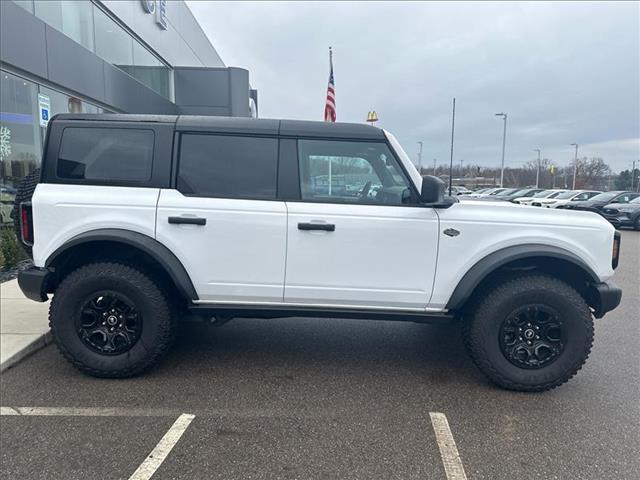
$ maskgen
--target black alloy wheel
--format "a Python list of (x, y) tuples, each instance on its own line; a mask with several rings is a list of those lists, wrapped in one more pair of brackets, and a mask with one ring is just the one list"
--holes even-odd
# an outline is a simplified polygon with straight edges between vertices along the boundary
[(142, 317), (133, 302), (122, 294), (112, 291), (104, 291), (90, 294), (82, 304), (79, 314), (76, 320), (76, 329), (82, 341), (92, 350), (102, 355), (118, 355), (131, 349), (139, 339), (142, 331)]
[(549, 306), (540, 304), (532, 304), (520, 307), (510, 313), (502, 323), (499, 335), (500, 348), (505, 358), (518, 367), (528, 369), (537, 369), (545, 367), (557, 359), (562, 353), (567, 341), (566, 331), (557, 311)]

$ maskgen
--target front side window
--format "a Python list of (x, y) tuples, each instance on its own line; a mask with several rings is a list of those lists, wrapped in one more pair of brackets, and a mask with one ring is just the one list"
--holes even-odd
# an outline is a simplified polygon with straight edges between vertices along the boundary
[(390, 205), (398, 205), (410, 203), (411, 196), (409, 184), (397, 161), (385, 143), (316, 140), (299, 140), (298, 145), (300, 173), (301, 197), (303, 201), (317, 202), (356, 203)]
[(57, 166), (57, 174), (58, 178), (81, 180), (94, 180), (102, 182), (137, 182), (148, 181), (151, 177), (154, 141), (154, 132), (150, 130), (113, 128), (82, 127), (69, 127), (64, 129)]
[(278, 140), (274, 138), (267, 138), (198, 134), (183, 134), (181, 138), (177, 188), (182, 194), (224, 198), (267, 199), (274, 199), (276, 195)]

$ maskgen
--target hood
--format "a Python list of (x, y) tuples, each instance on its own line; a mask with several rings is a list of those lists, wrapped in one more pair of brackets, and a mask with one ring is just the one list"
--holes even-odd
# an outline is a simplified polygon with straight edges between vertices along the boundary
[(454, 205), (448, 209), (456, 212), (458, 217), (481, 221), (485, 219), (489, 222), (494, 221), (520, 223), (535, 225), (563, 226), (580, 224), (585, 226), (600, 227), (610, 225), (602, 216), (594, 212), (536, 208), (528, 208), (509, 202), (495, 202), (482, 200), (468, 201), (461, 199), (459, 203)]
[(597, 201), (588, 200), (584, 200), (582, 201), (575, 201), (570, 204), (573, 207), (592, 207), (590, 208), (603, 206), (607, 204), (607, 202)]
[(635, 211), (640, 210), (640, 203), (613, 203), (606, 205), (606, 209), (615, 209), (619, 211), (629, 212), (630, 211)]

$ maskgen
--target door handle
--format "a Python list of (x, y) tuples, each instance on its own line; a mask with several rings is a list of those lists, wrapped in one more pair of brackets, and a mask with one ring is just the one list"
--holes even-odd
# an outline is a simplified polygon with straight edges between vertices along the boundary
[(335, 231), (335, 224), (319, 223), (298, 223), (298, 229), (300, 230), (307, 231), (316, 230), (332, 232)]
[(171, 216), (170, 216), (168, 219), (168, 223), (173, 224), (185, 224), (202, 225), (206, 225), (206, 218), (196, 217)]

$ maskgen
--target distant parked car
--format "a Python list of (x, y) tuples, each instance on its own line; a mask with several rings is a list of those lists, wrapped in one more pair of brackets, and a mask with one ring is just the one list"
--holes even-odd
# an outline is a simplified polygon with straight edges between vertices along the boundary
[(553, 198), (545, 198), (536, 201), (541, 205), (534, 205), (537, 206), (541, 206), (547, 208), (561, 208), (571, 202), (584, 201), (589, 199), (601, 193), (600, 191), (578, 190), (571, 190), (560, 194)]
[[(472, 191), (463, 186), (452, 186), (451, 189), (451, 195), (453, 196), (464, 195), (468, 195), (472, 193)], [(446, 190), (448, 194), (448, 187)]]
[(496, 201), (501, 201), (505, 199), (505, 197), (509, 196), (518, 192), (522, 189), (519, 188), (510, 188), (508, 189), (504, 189), (501, 191), (486, 195), (482, 195), (477, 199)]
[(612, 203), (605, 206), (603, 210), (603, 215), (614, 227), (618, 228), (622, 226), (632, 227), (636, 230), (640, 230), (640, 196), (627, 203)]
[(632, 200), (640, 196), (640, 193), (628, 191), (611, 191), (596, 195), (585, 201), (567, 203), (564, 207), (565, 209), (576, 210), (590, 211), (602, 214), (603, 209), (608, 205), (612, 203), (623, 204), (627, 204)]
[(482, 196), (487, 196), (498, 193), (505, 190), (504, 188), (487, 188), (489, 189), (484, 189), (476, 191), (467, 196), (473, 198), (475, 198), (484, 197)]
[(543, 198), (554, 198), (567, 190), (555, 189), (548, 189), (540, 192), (532, 196), (527, 197), (527, 196), (515, 198), (511, 202), (524, 205), (531, 205), (532, 202)]
[(508, 201), (510, 202), (518, 198), (525, 198), (532, 197), (536, 194), (544, 190), (540, 188), (524, 188), (520, 189), (512, 189), (516, 191), (507, 192), (503, 192), (495, 196), (494, 199), (504, 201)]

